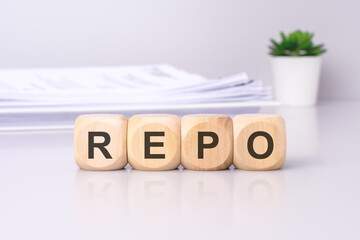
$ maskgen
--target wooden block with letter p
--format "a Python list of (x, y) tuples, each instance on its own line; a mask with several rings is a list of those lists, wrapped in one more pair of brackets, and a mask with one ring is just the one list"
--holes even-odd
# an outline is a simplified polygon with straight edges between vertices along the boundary
[(135, 115), (129, 119), (128, 134), (128, 159), (131, 166), (138, 170), (169, 170), (176, 169), (180, 164), (180, 120), (176, 115), (166, 114), (143, 114), (141, 115)]
[(89, 114), (87, 115), (80, 115), (76, 120), (74, 134), (74, 146), (75, 160), (77, 164), (81, 169), (90, 170), (115, 170), (123, 168), (127, 163), (127, 120), (123, 115), (113, 114)]
[(236, 168), (247, 170), (272, 170), (279, 169), (284, 164), (286, 157), (286, 132), (284, 120), (279, 115), (265, 114), (246, 114), (242, 115), (238, 115), (233, 119), (234, 129), (234, 158), (233, 163)]
[(231, 118), (229, 116), (218, 114), (195, 114), (193, 115), (187, 115), (182, 118), (181, 129), (181, 163), (186, 169), (197, 170), (220, 170), (228, 168), (232, 164), (233, 150), (233, 126)]

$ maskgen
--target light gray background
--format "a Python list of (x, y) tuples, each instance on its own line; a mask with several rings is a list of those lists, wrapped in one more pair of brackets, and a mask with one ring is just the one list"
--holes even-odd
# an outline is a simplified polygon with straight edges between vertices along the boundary
[(343, 99), (360, 99), (360, 75), (357, 58), (360, 54), (358, 44), (360, 40), (360, 2), (355, 0), (305, 0), (301, 1), (285, 0), (268, 1), (252, 0), (241, 1), (229, 0), (224, 1), (186, 0), (128, 0), (124, 1), (116, 0), (0, 0), (0, 68), (47, 67), (53, 67), (169, 63), (189, 71), (199, 73), (209, 77), (217, 77), (246, 70), (252, 78), (259, 78), (268, 83), (272, 81), (267, 46), (270, 37), (278, 38), (278, 30), (291, 31), (298, 28), (316, 32), (315, 43), (324, 42), (329, 50), (324, 57), (320, 94), (320, 98)]

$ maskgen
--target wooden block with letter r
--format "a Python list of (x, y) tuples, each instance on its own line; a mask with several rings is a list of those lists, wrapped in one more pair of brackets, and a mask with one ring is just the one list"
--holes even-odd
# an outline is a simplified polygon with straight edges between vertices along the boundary
[(234, 158), (233, 163), (236, 168), (247, 170), (272, 170), (279, 169), (284, 164), (286, 157), (286, 130), (284, 121), (279, 115), (265, 114), (246, 114), (242, 115), (238, 115), (233, 119), (234, 129)]
[(233, 126), (231, 118), (229, 116), (218, 114), (194, 114), (192, 115), (187, 115), (182, 118), (181, 129), (181, 162), (184, 168), (194, 170), (220, 170), (228, 168), (232, 164), (233, 150)]
[(129, 119), (128, 134), (128, 159), (131, 166), (138, 170), (152, 170), (156, 171), (163, 170), (169, 170), (176, 169), (180, 164), (180, 120), (176, 115), (166, 114), (144, 114), (140, 115), (135, 115)]
[(115, 170), (123, 168), (127, 163), (127, 120), (123, 115), (113, 114), (90, 114), (86, 115), (80, 115), (76, 120), (74, 134), (74, 145), (75, 161), (80, 168), (86, 170)]

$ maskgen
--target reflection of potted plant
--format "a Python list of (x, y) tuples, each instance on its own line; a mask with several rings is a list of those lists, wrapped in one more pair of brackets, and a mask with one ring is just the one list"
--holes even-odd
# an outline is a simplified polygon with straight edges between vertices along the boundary
[(312, 41), (313, 35), (312, 33), (304, 32), (298, 30), (289, 34), (287, 37), (282, 31), (281, 34), (282, 42), (277, 42), (271, 38), (270, 54), (272, 57), (272, 64), (275, 87), (275, 97), (285, 105), (300, 106), (311, 106), (316, 104), (320, 77), (321, 63), (321, 59), (320, 55), (326, 51), (322, 45), (313, 45)]

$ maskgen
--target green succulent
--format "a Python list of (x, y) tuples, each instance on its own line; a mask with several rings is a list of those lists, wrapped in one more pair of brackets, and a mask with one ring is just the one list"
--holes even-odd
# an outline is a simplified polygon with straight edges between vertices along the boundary
[(313, 56), (320, 55), (326, 52), (323, 44), (315, 45), (311, 42), (314, 35), (313, 33), (305, 32), (298, 30), (291, 33), (287, 36), (282, 32), (280, 33), (282, 40), (281, 42), (277, 42), (271, 38), (272, 45), (268, 47), (270, 48), (270, 55), (275, 56)]

